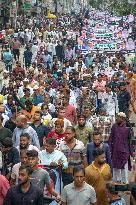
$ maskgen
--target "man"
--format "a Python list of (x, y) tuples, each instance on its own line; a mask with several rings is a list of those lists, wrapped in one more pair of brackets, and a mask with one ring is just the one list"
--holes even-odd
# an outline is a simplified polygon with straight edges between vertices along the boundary
[(11, 138), (12, 138), (12, 132), (8, 129), (4, 127), (3, 127), (2, 123), (3, 125), (3, 117), (1, 113), (0, 114), (0, 141), (2, 144), (3, 139), (8, 137)]
[(39, 49), (38, 44), (39, 43), (36, 42), (32, 43), (31, 52), (32, 50), (32, 62), (35, 62), (37, 55)]
[(129, 117), (130, 115), (133, 111), (136, 112), (135, 106), (136, 94), (136, 81), (133, 77), (133, 73), (131, 72), (130, 71), (127, 75), (127, 91), (129, 92), (131, 96), (131, 100), (129, 106)]
[(37, 133), (36, 132), (32, 127), (28, 125), (27, 120), (27, 118), (23, 115), (21, 115), (17, 117), (16, 122), (17, 127), (15, 129), (13, 133), (13, 139), (12, 137), (13, 143), (13, 145), (16, 147), (20, 145), (20, 135), (23, 133), (28, 133), (30, 136), (30, 143), (35, 146), (39, 149), (40, 149), (40, 146)]
[(3, 205), (3, 202), (6, 196), (7, 192), (10, 187), (9, 183), (5, 176), (1, 175), (0, 176), (0, 205)]
[(94, 188), (96, 192), (97, 204), (104, 205), (108, 205), (108, 201), (106, 193), (106, 182), (110, 180), (111, 178), (111, 171), (109, 165), (105, 163), (105, 154), (103, 149), (101, 148), (96, 148), (93, 153), (94, 160), (86, 169), (86, 182), (94, 187)]
[(88, 53), (88, 54), (85, 59), (85, 65), (87, 68), (91, 68), (91, 67), (93, 63), (93, 57), (91, 53)]
[(51, 166), (57, 166), (59, 165), (64, 169), (68, 167), (68, 164), (67, 159), (63, 152), (59, 151), (60, 150), (55, 150), (56, 146), (56, 139), (52, 138), (48, 138), (46, 141), (46, 145), (45, 146), (46, 150), (43, 150), (39, 153), (40, 163), (44, 165)]
[(84, 112), (83, 112), (86, 118), (86, 127), (90, 129), (91, 130), (93, 130), (93, 127), (92, 122), (95, 109), (96, 108), (91, 108), (91, 106), (87, 105), (89, 106), (85, 106), (84, 108)]
[(24, 52), (24, 58), (25, 64), (25, 68), (29, 68), (31, 64), (32, 59), (32, 55), (33, 55), (29, 48), (27, 46), (26, 49)]
[(33, 104), (36, 106), (41, 103), (43, 103), (44, 94), (42, 93), (44, 93), (43, 89), (45, 89), (41, 87), (43, 86), (39, 86), (39, 88), (36, 84), (33, 88)]
[(12, 170), (10, 182), (11, 185), (15, 185), (16, 184), (17, 185), (18, 184), (19, 170), (20, 166), (23, 165), (28, 165), (28, 158), (26, 153), (28, 152), (25, 150), (21, 150), (20, 153), (20, 162), (16, 164), (12, 167)]
[(80, 55), (77, 59), (74, 65), (74, 68), (77, 72), (78, 66), (80, 66), (84, 69), (82, 70), (86, 70), (86, 67), (83, 60), (82, 56)]
[(20, 97), (20, 102), (24, 105), (26, 104), (24, 103), (28, 100), (31, 102), (33, 102), (33, 97), (30, 96), (30, 89), (29, 88), (25, 88), (23, 89), (24, 95), (21, 99)]
[(117, 190), (116, 192), (115, 185), (111, 183), (107, 183), (106, 186), (108, 196), (109, 202), (110, 205), (126, 205), (125, 200), (121, 197), (119, 195)]
[(44, 102), (39, 104), (38, 103), (38, 107), (40, 107), (44, 104), (48, 105), (50, 113), (54, 113), (55, 111), (55, 106), (50, 102), (51, 100), (50, 96), (48, 95), (50, 94), (45, 94), (44, 97)]
[(130, 205), (135, 205), (136, 203), (136, 185), (133, 185), (132, 189), (131, 190), (130, 203)]
[(91, 139), (91, 133), (92, 133), (88, 127), (86, 127), (86, 120), (85, 116), (81, 114), (82, 115), (78, 116), (78, 124), (75, 128), (76, 132), (76, 138), (84, 143), (84, 146), (86, 146), (89, 141), (90, 143)]
[(61, 205), (78, 205), (76, 204), (83, 205), (96, 205), (96, 194), (94, 188), (85, 182), (85, 171), (83, 167), (82, 166), (78, 166), (74, 168), (73, 173), (74, 182), (64, 187), (63, 191), (62, 192), (62, 201)]
[(27, 117), (27, 121), (30, 123), (34, 122), (33, 121), (33, 119), (35, 112), (40, 110), (40, 108), (36, 106), (34, 106), (32, 102), (30, 100), (26, 100), (25, 104), (25, 108), (21, 110), (20, 109), (20, 113), (26, 116)]
[(69, 61), (73, 59), (74, 57), (74, 52), (70, 45), (69, 44), (65, 50), (65, 59)]
[(18, 60), (19, 61), (20, 52), (19, 48), (20, 50), (21, 44), (17, 38), (18, 37), (15, 37), (12, 42), (12, 46), (13, 54), (15, 61)]
[(46, 185), (47, 188), (50, 194), (56, 197), (56, 201), (60, 202), (59, 201), (61, 200), (60, 196), (54, 189), (51, 184), (49, 175), (47, 171), (43, 169), (39, 168), (38, 167), (39, 160), (38, 153), (36, 150), (31, 150), (27, 152), (28, 160), (30, 167), (31, 165), (32, 171), (31, 178), (31, 183), (35, 185), (40, 188), (40, 189), (42, 192), (43, 193), (45, 185)]
[(21, 66), (21, 62), (16, 61), (18, 62), (16, 62), (16, 67), (14, 68), (12, 72), (13, 76), (20, 77), (20, 74), (24, 79), (25, 77), (25, 71), (23, 67)]
[(10, 52), (8, 48), (3, 54), (3, 60), (5, 64), (6, 68), (7, 71), (11, 72), (12, 70), (13, 56), (11, 52)]
[(98, 74), (97, 78), (98, 77), (96, 81), (95, 80), (93, 84), (93, 88), (97, 93), (97, 109), (99, 110), (102, 106), (102, 98), (105, 91), (105, 89), (106, 81), (103, 81), (102, 76), (101, 74)]
[(129, 127), (126, 127), (126, 117), (125, 113), (121, 112), (117, 114), (117, 119), (116, 123), (112, 126), (111, 133), (109, 141), (110, 148), (112, 157), (113, 173), (113, 180), (116, 182), (128, 183), (128, 171), (130, 164), (130, 156), (132, 155), (130, 141), (131, 135), (131, 131)]
[(18, 151), (25, 150), (33, 150), (33, 149), (37, 151), (38, 153), (39, 151), (39, 149), (37, 147), (30, 144), (30, 135), (27, 133), (23, 133), (25, 134), (21, 134), (20, 137), (20, 148), (19, 146), (17, 147)]
[(125, 82), (121, 82), (120, 85), (120, 90), (118, 94), (118, 100), (119, 112), (121, 112), (125, 113), (125, 114), (128, 119), (129, 115), (129, 105), (131, 98), (130, 94), (127, 90), (126, 88), (126, 84)]
[(81, 112), (79, 113), (84, 112), (85, 107), (91, 107), (89, 108), (94, 110), (96, 109), (96, 105), (97, 97), (94, 91), (89, 89), (88, 87), (82, 87), (82, 88), (81, 92), (82, 90), (81, 97), (80, 95), (77, 99), (77, 107), (80, 111)]
[(111, 168), (111, 157), (109, 145), (107, 143), (103, 143), (102, 138), (101, 132), (96, 130), (93, 133), (93, 142), (88, 143), (87, 146), (87, 160), (88, 164), (91, 164), (94, 160), (93, 153), (96, 147), (97, 148), (103, 148), (104, 152), (105, 152), (106, 162)]
[(17, 113), (15, 112), (17, 112), (15, 108), (11, 108), (10, 115), (10, 119), (6, 121), (4, 127), (9, 129), (9, 131), (10, 129), (13, 134), (15, 127), (16, 129), (16, 121)]
[(42, 112), (40, 111), (36, 111), (33, 118), (33, 123), (29, 125), (37, 132), (35, 133), (37, 133), (41, 148), (43, 145), (43, 139), (45, 136), (45, 139), (50, 131), (50, 129), (41, 122), (42, 116)]
[(15, 164), (20, 162), (19, 155), (19, 154), (18, 150), (14, 147), (13, 146), (12, 139), (7, 137), (8, 138), (3, 139), (2, 146), (2, 153), (3, 161), (2, 174), (5, 175), (9, 174), (11, 170), (11, 169)]
[(5, 70), (3, 71), (2, 82), (2, 88), (1, 93), (5, 91), (9, 86), (9, 78), (10, 80), (9, 75), (9, 71)]
[(99, 129), (102, 135), (102, 141), (104, 142), (108, 142), (111, 130), (112, 124), (112, 117), (107, 115), (106, 110), (104, 107), (100, 109), (99, 108), (98, 116), (93, 116), (92, 119), (93, 130)]
[(63, 116), (65, 116), (65, 108), (62, 106), (58, 108), (58, 113), (57, 118), (53, 118), (51, 121), (51, 127), (55, 128), (53, 127), (55, 127), (55, 122), (59, 117), (59, 119), (63, 119), (64, 123), (64, 132), (66, 128), (66, 127), (71, 126), (71, 122)]
[[(5, 112), (6, 110), (5, 110), (4, 102), (3, 101), (4, 99), (0, 100), (1, 103), (0, 103), (0, 114), (2, 116), (3, 119), (2, 119), (2, 126), (4, 126), (6, 121), (9, 120), (9, 118), (6, 112)], [(3, 97), (2, 97), (3, 98)]]
[(31, 172), (31, 168), (25, 165), (22, 165), (19, 169), (19, 185), (11, 187), (8, 191), (5, 199), (3, 205), (22, 205), (30, 204), (37, 205), (42, 205), (42, 195), (43, 195), (39, 187), (34, 186), (30, 181)]
[(106, 85), (106, 90), (103, 95), (102, 102), (104, 106), (105, 110), (106, 108), (106, 113), (110, 116), (111, 116), (113, 120), (115, 120), (115, 116), (117, 112), (118, 114), (118, 105), (117, 96), (116, 94), (112, 92), (111, 85), (107, 84), (109, 85)]
[(11, 117), (12, 113), (11, 112), (12, 109), (16, 109), (16, 107), (13, 95), (9, 94), (8, 96), (7, 94), (7, 103), (3, 106), (5, 106), (5, 114), (9, 115), (7, 116), (10, 117)]
[(45, 66), (46, 67), (50, 67), (52, 63), (52, 59), (53, 60), (51, 55), (49, 54), (47, 50), (45, 50), (44, 53), (43, 58), (43, 62)]
[(60, 150), (64, 153), (67, 158), (67, 159), (69, 166), (66, 170), (64, 170), (62, 174), (63, 182), (64, 186), (68, 184), (73, 182), (73, 168), (78, 165), (83, 165), (85, 167), (87, 166), (85, 148), (84, 143), (80, 141), (75, 138), (76, 137), (76, 133), (74, 127), (67, 127), (65, 131), (65, 141), (60, 143)]
[(57, 43), (57, 46), (55, 47), (56, 55), (57, 56), (59, 61), (62, 62), (64, 57), (64, 49), (62, 45), (61, 46), (59, 40)]
[(77, 116), (75, 115), (77, 115), (75, 107), (69, 104), (69, 97), (68, 96), (64, 96), (63, 99), (63, 104), (65, 108), (65, 118), (69, 120), (73, 126), (76, 125), (77, 121)]

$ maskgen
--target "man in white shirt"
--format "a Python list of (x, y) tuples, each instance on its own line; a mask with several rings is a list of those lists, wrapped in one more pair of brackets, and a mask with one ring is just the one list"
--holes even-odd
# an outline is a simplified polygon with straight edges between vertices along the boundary
[(36, 43), (34, 43), (31, 50), (33, 55), (32, 56), (32, 62), (34, 62), (36, 58), (38, 50), (39, 50), (38, 44)]
[(87, 68), (86, 67), (84, 63), (85, 62), (83, 62), (81, 57), (78, 57), (78, 61), (74, 63), (76, 64), (74, 66), (75, 70), (78, 70), (78, 67), (80, 64), (83, 70)]
[(78, 205), (96, 205), (97, 203), (96, 204), (97, 199), (96, 198), (96, 194), (94, 188), (85, 182), (85, 171), (83, 167), (81, 166), (76, 166), (73, 171), (74, 182), (65, 186), (62, 192), (62, 200), (61, 205)]
[(106, 92), (104, 92), (102, 99), (102, 103), (103, 103), (107, 113), (109, 116), (113, 117), (114, 121), (115, 119), (116, 112), (117, 113), (119, 112), (118, 105), (117, 95), (112, 92), (111, 89), (110, 85), (107, 85), (106, 88)]

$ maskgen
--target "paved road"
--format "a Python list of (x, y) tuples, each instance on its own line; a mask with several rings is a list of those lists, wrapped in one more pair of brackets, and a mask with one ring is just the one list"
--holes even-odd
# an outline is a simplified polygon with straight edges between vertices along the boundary
[[(126, 205), (130, 205), (129, 200), (129, 196), (127, 195), (123, 195), (125, 194), (122, 195), (126, 202)], [(24, 48), (21, 48), (20, 55), (20, 60), (23, 66), (23, 56)], [(135, 123), (136, 123), (136, 114), (132, 113), (131, 117), (131, 121)], [(1, 60), (0, 63), (0, 67), (4, 67), (3, 68), (5, 67), (3, 62)], [(134, 127), (134, 132), (136, 137), (136, 127)], [(14, 61), (13, 68), (15, 64), (15, 63)]]

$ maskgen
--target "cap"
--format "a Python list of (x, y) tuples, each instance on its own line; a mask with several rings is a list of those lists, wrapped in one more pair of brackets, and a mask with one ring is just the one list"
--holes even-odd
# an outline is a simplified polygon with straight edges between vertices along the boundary
[(122, 112), (117, 113), (117, 117), (118, 116), (125, 118), (126, 118), (126, 114)]
[(36, 84), (33, 88), (33, 90), (35, 90), (39, 89), (39, 88)]
[(5, 71), (3, 72), (8, 74), (10, 72), (6, 70), (3, 70)]
[(26, 78), (22, 81), (28, 82), (30, 81)]

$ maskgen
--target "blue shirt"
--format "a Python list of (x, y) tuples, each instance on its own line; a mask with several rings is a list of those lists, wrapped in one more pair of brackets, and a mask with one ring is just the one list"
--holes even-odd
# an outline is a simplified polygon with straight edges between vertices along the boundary
[[(92, 143), (88, 143), (87, 146), (87, 160), (88, 164), (90, 164), (94, 161), (93, 152), (96, 147), (94, 143), (95, 142), (90, 142)], [(107, 143), (103, 143), (103, 147), (105, 154), (106, 159), (106, 163), (109, 164), (110, 168), (112, 164), (111, 158), (111, 155), (109, 145)]]
[(41, 103), (43, 103), (44, 99), (43, 95), (36, 95), (38, 96), (34, 96), (33, 99), (34, 105), (36, 106)]
[(11, 61), (13, 57), (11, 53), (9, 52), (4, 52), (3, 57), (4, 62), (7, 61)]

